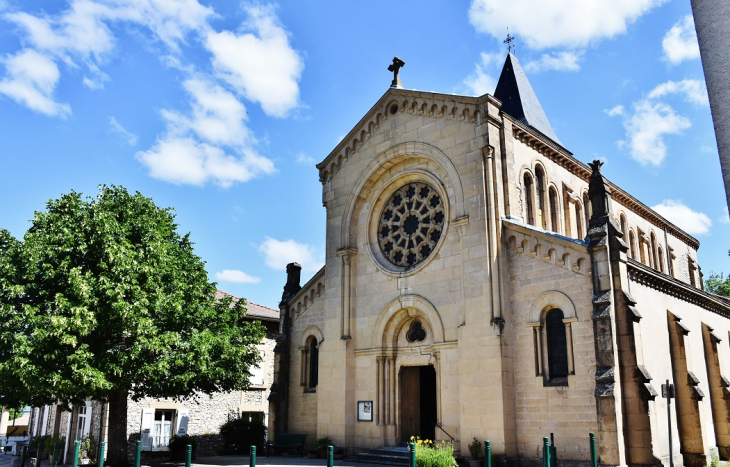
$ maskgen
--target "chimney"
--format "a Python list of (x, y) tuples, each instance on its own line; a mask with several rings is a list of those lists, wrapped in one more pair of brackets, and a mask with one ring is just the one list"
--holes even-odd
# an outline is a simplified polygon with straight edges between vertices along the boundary
[(287, 264), (286, 270), (287, 272), (287, 281), (283, 291), (281, 303), (285, 303), (301, 290), (300, 282), (301, 270), (301, 265), (295, 262)]

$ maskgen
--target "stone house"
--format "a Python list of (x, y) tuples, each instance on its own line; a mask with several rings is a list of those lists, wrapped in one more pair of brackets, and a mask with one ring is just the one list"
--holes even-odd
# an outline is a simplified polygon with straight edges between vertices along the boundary
[[(197, 437), (199, 455), (216, 455), (220, 447), (219, 428), (232, 416), (244, 416), (251, 413), (264, 413), (264, 421), (268, 422), (268, 397), (273, 379), (273, 372), (275, 337), (278, 330), (279, 311), (248, 301), (246, 319), (261, 321), (266, 328), (266, 336), (258, 347), (263, 360), (262, 364), (252, 371), (251, 385), (248, 390), (214, 394), (210, 396), (202, 394), (197, 398), (180, 400), (147, 398), (139, 401), (128, 400), (127, 419), (127, 431), (130, 442), (130, 450), (134, 449), (133, 441), (141, 439), (143, 452), (169, 451), (169, 439), (174, 435), (187, 435)], [(102, 404), (97, 401), (87, 400), (84, 406), (75, 407), (69, 412), (63, 411), (60, 406), (46, 406), (32, 410), (31, 432), (32, 436), (50, 435), (65, 438), (63, 460), (72, 454), (74, 441), (90, 436), (95, 440), (106, 440), (108, 427), (108, 404)], [(230, 295), (219, 290), (216, 296)]]
[[(395, 80), (385, 93), (318, 166), (327, 221), (325, 266), (301, 286), (299, 264), (289, 264), (282, 302), (274, 387), (270, 398), (274, 432), (309, 433), (308, 442), (324, 436), (351, 450), (401, 445), (412, 437), (451, 441), (462, 454), (471, 439), (490, 440), (495, 454), (520, 465), (540, 462), (543, 437), (554, 433), (560, 460), (589, 461), (589, 431), (596, 434), (599, 462), (608, 465), (670, 465), (705, 465), (714, 449), (722, 459), (730, 459), (730, 348), (730, 302), (702, 290), (702, 273), (697, 261), (698, 241), (602, 175), (601, 162), (583, 163), (560, 143), (515, 55), (508, 54), (494, 95), (475, 97), (402, 89), (394, 59)], [(669, 411), (661, 390), (668, 381), (677, 391)], [(672, 451), (666, 432), (670, 416)]]

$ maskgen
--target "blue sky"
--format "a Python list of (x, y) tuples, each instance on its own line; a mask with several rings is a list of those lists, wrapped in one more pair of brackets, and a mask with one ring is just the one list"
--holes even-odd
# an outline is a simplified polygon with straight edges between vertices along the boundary
[(706, 276), (712, 271), (730, 272), (728, 257), (730, 224), (689, 0), (523, 0), (318, 2), (280, 1), (276, 3), (191, 0), (74, 0), (64, 1), (0, 0), (0, 200), (0, 227), (21, 238), (35, 210), (43, 209), (44, 202), (73, 190), (94, 196), (99, 184), (119, 184), (153, 198), (158, 205), (175, 208), (181, 232), (189, 232), (211, 276), (226, 291), (275, 308), (285, 280), (285, 263), (302, 262), (304, 281), (324, 263), (325, 214), (315, 163), (321, 161), (390, 86), (389, 64), (395, 54), (407, 62), (400, 74), (405, 88), (472, 95), (492, 93), (507, 51), (502, 42), (508, 31), (516, 37), (516, 53), (560, 140), (582, 162), (602, 158), (608, 178), (701, 240), (698, 260)]

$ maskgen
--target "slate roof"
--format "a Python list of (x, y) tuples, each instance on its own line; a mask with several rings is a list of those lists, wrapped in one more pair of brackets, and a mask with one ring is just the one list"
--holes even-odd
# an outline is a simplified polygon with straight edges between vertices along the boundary
[[(250, 301), (246, 301), (247, 317), (256, 318), (267, 320), (279, 320), (280, 316), (279, 310), (254, 303)], [(225, 296), (229, 296), (236, 300), (240, 298), (219, 289), (216, 290), (216, 299), (220, 299)]]
[(494, 95), (502, 104), (501, 110), (519, 121), (532, 127), (562, 146), (547, 118), (547, 117), (516, 56), (510, 53), (506, 59)]

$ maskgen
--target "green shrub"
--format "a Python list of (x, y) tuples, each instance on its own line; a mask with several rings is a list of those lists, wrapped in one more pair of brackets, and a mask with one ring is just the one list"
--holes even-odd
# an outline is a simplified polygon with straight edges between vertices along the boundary
[(416, 467), (453, 467), (456, 463), (453, 453), (453, 444), (443, 441), (439, 444), (435, 444), (430, 440), (423, 440), (412, 437), (411, 440), (416, 442)]
[(220, 433), (223, 440), (224, 449), (224, 453), (229, 454), (246, 454), (250, 452), (250, 446), (255, 445), (259, 451), (263, 450), (267, 428), (264, 423), (262, 412), (260, 417), (256, 415), (249, 415), (238, 418), (230, 419), (221, 426)]
[(196, 459), (197, 441), (193, 436), (179, 436), (175, 435), (170, 438), (169, 445), (170, 456), (172, 460), (180, 461), (185, 460), (187, 448), (187, 444), (192, 446), (192, 458)]

